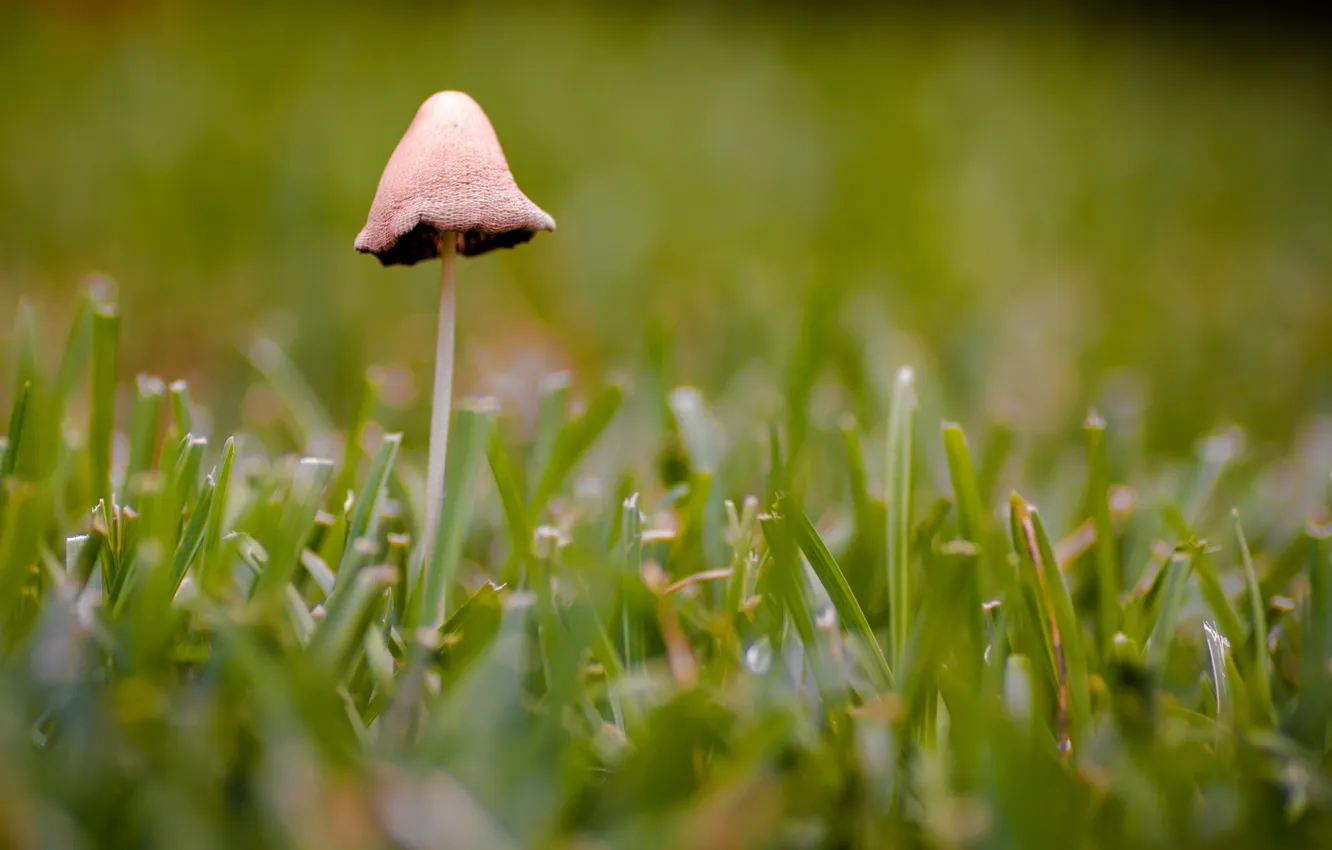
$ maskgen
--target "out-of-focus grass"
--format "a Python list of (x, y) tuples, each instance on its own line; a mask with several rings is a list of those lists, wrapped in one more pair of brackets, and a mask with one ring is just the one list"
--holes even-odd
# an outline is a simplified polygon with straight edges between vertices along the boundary
[[(1329, 527), (1332, 204), (1330, 81), (1315, 54), (1031, 19), (1000, 21), (567, 7), (163, 5), (126, 3), (107, 11), (18, 10), (0, 26), (0, 165), (0, 306), (15, 303), (0, 388), (0, 846), (568, 847), (1322, 847), (1332, 834), (1332, 550)], [(462, 385), (500, 398), (459, 407), (438, 556), (426, 561), (418, 516), (435, 283), (431, 269), (384, 270), (349, 249), (384, 159), (420, 99), (444, 86), (470, 90), (491, 113), (522, 186), (560, 220), (560, 232), (463, 266)], [(1245, 425), (1194, 438), (1231, 414)]]
[[(855, 364), (910, 361), (955, 416), (978, 412), (1039, 433), (1070, 430), (1089, 404), (1138, 411), (1148, 443), (1181, 450), (1201, 431), (1233, 415), (1263, 436), (1288, 437), (1298, 413), (1332, 404), (1332, 386), (1316, 367), (1332, 359), (1332, 155), (1332, 77), (1316, 50), (1128, 26), (1100, 27), (1040, 18), (903, 17), (844, 8), (824, 14), (712, 12), (702, 4), (646, 10), (522, 3), (449, 6), (321, 4), (316, 11), (269, 3), (129, 4), (104, 9), (23, 5), (0, 28), (0, 77), (10, 82), (0, 116), (0, 308), (25, 292), (58, 314), (89, 267), (114, 275), (138, 327), (125, 335), (124, 365), (187, 376), (217, 399), (237, 399), (252, 376), (234, 351), (257, 323), (279, 339), (335, 411), (351, 409), (363, 362), (399, 364), (396, 399), (420, 398), (436, 293), (430, 269), (384, 270), (350, 250), (384, 160), (422, 97), (439, 87), (465, 88), (489, 110), (522, 186), (560, 221), (560, 231), (519, 250), (467, 263), (462, 271), (462, 385), (519, 401), (547, 371), (564, 366), (591, 384), (663, 351), (669, 375), (746, 405), (777, 407), (801, 337), (816, 339), (820, 399), (844, 398), (864, 423), (883, 419), (891, 373)], [(413, 433), (425, 422), (419, 405), (393, 423)]]

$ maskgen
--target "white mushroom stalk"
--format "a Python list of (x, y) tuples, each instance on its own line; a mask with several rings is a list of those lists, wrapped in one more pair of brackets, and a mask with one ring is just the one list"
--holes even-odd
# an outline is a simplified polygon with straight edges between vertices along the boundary
[(429, 563), (443, 512), (446, 456), (450, 421), (456, 323), (454, 270), (457, 255), (473, 256), (527, 242), (539, 231), (554, 231), (555, 221), (520, 192), (511, 174), (494, 129), (477, 103), (462, 92), (439, 92), (425, 101), (394, 151), (382, 175), (365, 227), (355, 240), (356, 251), (374, 254), (383, 265), (409, 265), (438, 257), (441, 262), (439, 317), (426, 491), (426, 516), (423, 523), (425, 563)]
[(441, 269), (434, 379), (426, 487), (426, 517), (425, 538), (428, 555), (436, 540), (443, 509), (446, 459), (452, 404), (452, 388), (454, 368), (456, 298), (455, 294), (456, 240), (453, 234), (447, 233), (441, 238), (440, 255)]

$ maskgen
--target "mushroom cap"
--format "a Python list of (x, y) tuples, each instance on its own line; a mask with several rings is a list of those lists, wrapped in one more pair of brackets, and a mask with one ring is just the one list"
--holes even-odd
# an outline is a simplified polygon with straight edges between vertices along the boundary
[(468, 257), (529, 241), (539, 231), (554, 231), (556, 222), (521, 192), (511, 174), (494, 129), (480, 106), (464, 92), (437, 92), (424, 102), (391, 156), (382, 175), (365, 226), (355, 240), (356, 251), (375, 254), (383, 265), (410, 265), (439, 256), (441, 238), (457, 238), (458, 252)]

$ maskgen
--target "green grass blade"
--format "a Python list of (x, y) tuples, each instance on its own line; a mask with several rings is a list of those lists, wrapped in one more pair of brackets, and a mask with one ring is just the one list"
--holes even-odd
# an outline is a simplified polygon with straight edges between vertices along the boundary
[(581, 587), (580, 592), (566, 611), (566, 620), (570, 631), (579, 645), (585, 647), (590, 656), (602, 666), (607, 690), (607, 697), (616, 727), (622, 733), (635, 730), (641, 727), (641, 713), (635, 696), (622, 697), (620, 692), (626, 668), (586, 587)]
[(505, 583), (515, 582), (518, 578), (520, 565), (528, 557), (532, 536), (532, 531), (527, 515), (527, 507), (518, 484), (514, 465), (510, 458), (500, 428), (494, 428), (487, 449), (487, 457), (505, 517), (505, 523), (510, 545), (510, 553), (501, 573), (501, 580)]
[(20, 432), (26, 428), (28, 446), (22, 448), (11, 433), (9, 441), (11, 449), (9, 462), (16, 464), (12, 471), (25, 480), (38, 482), (43, 443), (59, 433), (50, 428), (45, 421), (44, 381), (39, 368), (39, 343), (40, 333), (35, 310), (27, 298), (21, 298), (18, 305), (15, 333), (17, 372), (13, 386), (17, 389), (13, 402), (9, 423), (11, 432), (15, 431), (15, 414), (19, 415), (17, 425)]
[(119, 535), (107, 502), (99, 501), (91, 513), (92, 534), (96, 538), (102, 539), (105, 544), (98, 547), (99, 563), (101, 567), (101, 586), (108, 599), (114, 601), (113, 592), (118, 583), (120, 567), (119, 558)]
[(1014, 439), (1012, 430), (1006, 426), (998, 423), (990, 425), (988, 438), (985, 443), (976, 477), (978, 489), (983, 504), (990, 504), (996, 497), (998, 492), (999, 478), (1011, 454)]
[(582, 414), (570, 420), (561, 431), (552, 450), (550, 462), (546, 465), (529, 506), (528, 516), (533, 519), (539, 515), (551, 497), (558, 491), (573, 468), (606, 428), (623, 401), (624, 393), (622, 388), (612, 385), (602, 391)]
[(871, 493), (862, 437), (854, 417), (848, 414), (842, 418), (841, 427), (854, 520), (854, 533), (843, 553), (843, 560), (852, 589), (866, 608), (879, 604), (882, 599), (885, 580), (886, 509), (882, 498)]
[(172, 563), (169, 595), (175, 594), (202, 548), (211, 514), (210, 508), (215, 492), (215, 486), (210, 479), (205, 485), (201, 493), (197, 504), (175, 550)]
[(139, 477), (152, 468), (156, 457), (164, 397), (166, 389), (160, 378), (142, 374), (136, 377), (136, 395), (131, 413), (129, 433), (129, 456), (120, 490), (119, 499), (122, 504), (138, 504), (132, 492)]
[(775, 595), (785, 609), (800, 640), (811, 650), (814, 644), (816, 630), (810, 597), (798, 552), (787, 526), (780, 515), (762, 514), (759, 519), (773, 562), (768, 573), (768, 581)]
[(555, 711), (574, 700), (578, 685), (576, 648), (562, 626), (559, 606), (555, 594), (555, 566), (561, 538), (557, 530), (548, 526), (536, 528), (533, 545), (535, 550), (527, 583), (528, 588), (535, 596), (535, 618), (537, 627), (538, 649), (546, 685), (547, 697)]
[(642, 515), (639, 509), (639, 494), (634, 493), (622, 504), (620, 543), (621, 561), (620, 568), (620, 621), (621, 643), (625, 662), (630, 670), (640, 670), (645, 661), (646, 651), (645, 623), (650, 614), (650, 609), (645, 609), (644, 600), (645, 589), (641, 578), (642, 556)]
[(353, 490), (364, 450), (363, 445), (366, 429), (372, 418), (379, 400), (381, 378), (379, 370), (372, 367), (363, 374), (360, 395), (348, 427), (343, 449), (343, 456), (335, 482), (329, 494), (332, 502), (337, 505)]
[(167, 552), (173, 551), (179, 539), (183, 514), (193, 506), (198, 497), (199, 479), (203, 456), (208, 444), (205, 438), (187, 435), (173, 460), (164, 452), (163, 462), (173, 461), (168, 474), (163, 480), (157, 503), (153, 509), (151, 533), (166, 547)]
[(1240, 616), (1226, 594), (1214, 562), (1207, 550), (1201, 550), (1195, 553), (1194, 562), (1194, 573), (1200, 592), (1216, 620), (1218, 628), (1235, 646), (1242, 646), (1246, 633)]
[[(51, 387), (44, 425), (59, 435), (65, 424), (65, 416), (71, 402), (79, 388), (79, 381), (87, 367), (92, 334), (92, 302), (89, 297), (80, 298), (65, 344), (56, 377)], [(56, 461), (56, 457), (64, 441), (57, 439), (46, 446), (42, 469), (51, 470)]]
[[(930, 710), (923, 697), (937, 684), (940, 668), (948, 666), (959, 684), (974, 687), (980, 682), (986, 649), (986, 637), (982, 629), (980, 604), (969, 595), (967, 587), (974, 584), (981, 548), (972, 542), (958, 539), (941, 544), (929, 581), (923, 584), (920, 614), (916, 619), (905, 671), (897, 674), (905, 704), (918, 715)], [(991, 653), (997, 668), (1003, 669), (997, 648)]]
[(0, 512), (2, 512), (5, 500), (5, 482), (13, 476), (15, 472), (21, 447), (26, 413), (31, 393), (31, 382), (24, 382), (11, 408), (7, 434), (0, 444)]
[(134, 577), (134, 571), (145, 566), (155, 569), (163, 566), (167, 556), (161, 549), (150, 545), (146, 551), (141, 551), (140, 544), (147, 535), (148, 524), (143, 521), (143, 517), (131, 507), (123, 506), (118, 509), (118, 521), (117, 542), (119, 547), (121, 567), (117, 589), (118, 596), (128, 584), (129, 579)]
[(350, 674), (353, 659), (362, 645), (363, 636), (371, 625), (385, 592), (397, 581), (396, 569), (389, 567), (375, 567), (359, 571), (346, 593), (336, 595), (331, 600), (324, 619), (317, 627), (308, 649), (317, 664), (341, 678)]
[[(386, 485), (397, 456), (402, 437), (399, 432), (385, 435), (361, 490), (355, 499), (351, 518), (348, 525), (343, 557), (345, 559), (355, 541), (365, 537), (373, 537), (377, 534), (379, 521), (379, 508), (386, 497)], [(340, 576), (343, 568), (339, 566), (338, 571)]]
[(854, 514), (856, 518), (857, 530), (862, 532), (872, 527), (872, 501), (869, 491), (867, 470), (862, 439), (854, 417), (849, 414), (843, 417), (840, 428), (843, 438), (843, 444), (847, 462), (848, 481)]
[[(155, 480), (156, 492), (141, 522), (144, 536), (153, 543), (151, 547), (135, 547), (137, 555), (124, 559), (127, 565), (113, 588), (116, 613), (124, 612), (132, 597), (142, 596), (144, 600), (134, 615), (135, 619), (155, 616), (166, 608), (198, 551), (207, 524), (207, 509), (197, 511), (191, 518), (191, 522), (182, 528), (182, 519), (197, 499), (197, 479), (200, 462), (207, 445), (206, 439), (187, 436), (176, 452), (163, 451), (163, 461), (172, 464), (171, 473), (164, 476), (160, 470)], [(150, 642), (161, 640), (162, 634), (149, 629)], [(186, 543), (185, 536), (191, 530), (198, 536)], [(127, 507), (122, 510), (127, 517), (131, 509)], [(174, 573), (178, 565), (180, 570), (179, 578)], [(182, 543), (187, 551), (181, 552)]]
[(466, 531), (472, 513), (478, 471), (486, 455), (492, 429), (498, 408), (496, 402), (488, 397), (465, 400), (458, 408), (446, 473), (445, 502), (430, 563), (426, 565), (421, 584), (421, 593), (416, 602), (418, 614), (415, 622), (426, 628), (437, 629), (445, 620), (449, 611), (447, 596), (449, 586), (454, 579), (460, 559)]
[[(1244, 575), (1248, 600), (1248, 640), (1246, 645), (1249, 655), (1249, 662), (1245, 669), (1246, 684), (1256, 703), (1256, 707), (1266, 722), (1275, 720), (1275, 710), (1272, 700), (1272, 690), (1267, 621), (1256, 572), (1247, 540), (1237, 510), (1232, 514), (1235, 539), (1241, 565)], [(1236, 634), (1231, 641), (1238, 640), (1240, 636)]]
[(901, 671), (911, 631), (912, 590), (910, 551), (912, 480), (913, 432), (916, 403), (913, 371), (904, 366), (897, 374), (890, 413), (887, 442), (886, 498), (887, 512), (887, 566), (890, 621), (889, 657), (891, 669)]
[(311, 534), (313, 521), (321, 503), (323, 494), (333, 472), (333, 462), (317, 458), (302, 458), (293, 477), (290, 491), (271, 539), (263, 542), (269, 554), (266, 566), (256, 579), (251, 595), (256, 601), (273, 600), (280, 598), (299, 565), (299, 556)]
[(985, 556), (985, 536), (986, 522), (979, 489), (969, 448), (961, 427), (952, 423), (944, 423), (942, 431), (945, 451), (958, 519), (958, 528), (961, 538), (978, 546), (974, 565), (975, 577), (965, 584), (966, 606), (964, 614), (977, 635), (985, 634), (981, 605), (986, 584), (987, 564)]
[(200, 573), (202, 585), (207, 593), (214, 595), (221, 593), (230, 583), (230, 577), (227, 573), (221, 545), (230, 491), (231, 477), (235, 456), (235, 438), (228, 438), (223, 447), (222, 456), (213, 474), (213, 494), (210, 500), (209, 515), (203, 547)]
[(1098, 606), (1096, 622), (1098, 639), (1102, 657), (1108, 658), (1112, 648), (1114, 634), (1119, 630), (1122, 613), (1118, 602), (1121, 580), (1114, 527), (1112, 522), (1109, 498), (1110, 487), (1108, 450), (1106, 440), (1106, 423), (1093, 411), (1084, 424), (1089, 469), (1088, 500), (1096, 536), (1094, 552)]
[(957, 511), (959, 532), (962, 539), (983, 546), (984, 511), (973, 463), (964, 433), (959, 425), (945, 422), (942, 427), (944, 446)]
[(1328, 738), (1328, 719), (1332, 714), (1332, 543), (1332, 525), (1311, 525), (1308, 530), (1308, 593), (1303, 605), (1304, 628), (1300, 675), (1299, 705), (1291, 723), (1296, 737), (1318, 754), (1325, 752)]
[(187, 435), (182, 453), (177, 461), (177, 467), (173, 475), (176, 502), (184, 509), (193, 507), (200, 494), (200, 475), (202, 467), (202, 460), (208, 446), (207, 438)]
[(0, 518), (0, 623), (5, 623), (13, 606), (18, 604), (20, 592), (28, 580), (28, 567), (35, 561), (38, 550), (38, 536), (22, 532), (34, 522), (38, 507), (35, 488), (25, 482), (12, 479), (6, 485), (7, 495), (4, 514)]
[(190, 397), (189, 386), (185, 380), (176, 380), (171, 383), (168, 388), (170, 399), (172, 430), (176, 435), (181, 436), (194, 432), (193, 410)]
[(7, 451), (3, 463), (0, 463), (0, 481), (14, 474), (21, 449), (23, 435), (30, 399), (32, 395), (32, 382), (23, 382), (11, 407), (5, 443)]
[[(1153, 552), (1144, 573), (1123, 607), (1124, 613), (1122, 635), (1140, 649), (1149, 637), (1159, 605), (1168, 572), (1167, 567), (1171, 556), (1180, 550), (1176, 547), (1163, 553)], [(1116, 657), (1121, 657), (1116, 649)]]
[(1042, 587), (1059, 628), (1069, 701), (1070, 739), (1074, 747), (1081, 745), (1091, 726), (1091, 703), (1087, 653), (1078, 616), (1057, 564), (1053, 549), (1039, 512), (1034, 509), (1029, 513), (1040, 559), (1039, 568), (1043, 578)]
[(1188, 578), (1192, 570), (1193, 560), (1193, 551), (1176, 551), (1164, 567), (1166, 574), (1150, 635), (1144, 648), (1144, 659), (1149, 666), (1159, 670), (1164, 664), (1175, 636), (1179, 615), (1185, 600)]
[(681, 523), (669, 559), (684, 573), (701, 572), (711, 569), (715, 563), (709, 556), (711, 547), (707, 546), (708, 529), (715, 492), (713, 473), (697, 470), (690, 478), (690, 490), (681, 516)]
[(832, 674), (833, 666), (815, 621), (811, 588), (799, 552), (782, 517), (772, 514), (764, 514), (759, 519), (773, 561), (767, 574), (767, 587), (785, 612), (804, 649), (804, 665), (811, 673), (822, 697), (836, 705), (844, 694)]
[[(301, 565), (319, 588), (319, 593), (315, 594), (313, 590), (307, 591), (306, 598), (318, 598), (319, 594), (325, 599), (332, 597), (337, 583), (337, 574), (328, 565), (319, 555), (307, 548), (301, 555)], [(361, 568), (370, 564), (377, 553), (377, 547), (374, 542), (366, 538), (362, 538), (353, 544), (351, 553), (347, 565), (347, 575), (352, 578)], [(351, 584), (350, 579), (343, 584)]]
[(764, 501), (767, 505), (775, 502), (778, 494), (789, 485), (787, 474), (786, 463), (781, 434), (778, 425), (774, 423), (769, 423), (767, 444), (769, 459), (764, 496)]
[[(311, 551), (327, 564), (338, 565), (348, 545), (351, 541), (348, 535), (349, 522), (351, 513), (354, 509), (354, 498), (348, 493), (334, 513), (322, 509), (316, 514), (315, 531), (309, 545)], [(333, 488), (339, 486), (339, 480), (336, 471), (325, 504), (336, 500), (332, 497)], [(378, 537), (371, 538), (377, 542)]]
[(441, 680), (441, 690), (447, 694), (450, 687), (482, 654), (499, 632), (504, 613), (502, 589), (490, 583), (485, 583), (454, 611), (439, 630), (440, 642), (433, 655), (433, 662), (438, 668)]
[(778, 499), (777, 510), (790, 535), (805, 556), (825, 590), (842, 623), (861, 645), (867, 657), (866, 667), (880, 689), (886, 691), (895, 687), (894, 675), (870, 626), (843, 573), (811, 523), (789, 495), (783, 495)]
[(92, 347), (90, 377), (90, 419), (88, 440), (93, 502), (103, 501), (110, 505), (112, 492), (111, 471), (111, 448), (114, 426), (117, 359), (120, 317), (115, 303), (99, 303), (94, 307), (92, 315)]
[(1011, 562), (1016, 569), (1010, 576), (1003, 598), (1003, 608), (1010, 616), (1010, 622), (1017, 634), (1015, 650), (1030, 660), (1040, 658), (1046, 661), (1041, 667), (1046, 675), (1042, 678), (1057, 686), (1064, 681), (1054, 631), (1056, 623), (1041, 585), (1041, 576), (1034, 563), (1034, 554), (1039, 552), (1031, 546), (1034, 533), (1029, 527), (1027, 505), (1019, 493), (1010, 493), (1010, 534), (1014, 555)]
[[(186, 449), (187, 438), (179, 440), (168, 440), (162, 445), (156, 468), (151, 473), (142, 475), (135, 485), (136, 505), (125, 506), (141, 513), (143, 520), (142, 527), (147, 530), (149, 539), (162, 542), (165, 549), (152, 552), (164, 560), (174, 546), (180, 519), (180, 505), (175, 503), (176, 487), (175, 476), (179, 468), (179, 461)], [(126, 561), (127, 568), (134, 569), (133, 561)]]
[(367, 699), (367, 713), (362, 713), (362, 722), (368, 723), (378, 715), (383, 706), (387, 705), (396, 689), (395, 662), (384, 634), (375, 628), (368, 628), (364, 634), (362, 646), (366, 666), (373, 689), (374, 700)]
[(531, 451), (528, 460), (526, 479), (527, 488), (525, 496), (529, 504), (534, 500), (538, 485), (550, 463), (559, 436), (567, 423), (568, 409), (571, 393), (571, 375), (567, 372), (557, 372), (545, 377), (540, 384), (540, 398)]
[(756, 528), (759, 506), (759, 500), (753, 496), (747, 496), (740, 511), (736, 511), (733, 502), (726, 501), (732, 548), (731, 574), (727, 581), (725, 612), (730, 616), (739, 615), (743, 603), (753, 584), (752, 568), (753, 564), (754, 532)]

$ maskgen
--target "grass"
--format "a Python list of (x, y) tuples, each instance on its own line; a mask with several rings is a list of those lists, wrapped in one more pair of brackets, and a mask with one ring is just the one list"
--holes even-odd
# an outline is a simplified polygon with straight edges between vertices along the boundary
[[(120, 370), (186, 378), (228, 431), (240, 428), (251, 371), (237, 347), (279, 379), (285, 362), (250, 340), (257, 327), (279, 345), (344, 431), (352, 420), (367, 362), (411, 373), (419, 396), (429, 387), (439, 280), (427, 268), (386, 270), (351, 250), (386, 159), (421, 100), (442, 87), (471, 92), (490, 114), (520, 187), (559, 220), (560, 232), (460, 269), (459, 391), (535, 404), (544, 373), (569, 369), (579, 389), (609, 381), (660, 347), (667, 355), (666, 383), (698, 386), (727, 420), (727, 405), (776, 407), (791, 394), (770, 364), (808, 363), (864, 424), (886, 422), (892, 369), (909, 362), (921, 387), (921, 440), (942, 417), (963, 421), (978, 449), (991, 446), (979, 423), (1001, 420), (1025, 436), (1056, 432), (1094, 407), (1116, 422), (1118, 446), (1134, 438), (1121, 408), (1137, 405), (1151, 450), (1182, 454), (1203, 431), (1234, 418), (1257, 440), (1286, 440), (1307, 411), (1332, 409), (1331, 192), (1332, 74), (1321, 42), (1215, 29), (1206, 15), (1181, 30), (1036, 12), (779, 4), (668, 2), (630, 13), (598, 0), (447, 5), (379, 2), (371, 26), (358, 3), (326, 2), (315, 16), (291, 4), (197, 0), (191, 3), (18, 1), (0, 29), (0, 78), (26, 81), (4, 101), (0, 143), (0, 318), (25, 294), (62, 323), (85, 273), (97, 268), (124, 284), (120, 307), (136, 324), (121, 340)], [(414, 442), (429, 427), (424, 408), (388, 391), (378, 422)], [(822, 360), (791, 356), (805, 321), (821, 315), (807, 342)], [(332, 423), (304, 417), (312, 437)], [(60, 338), (42, 336), (48, 357)], [(800, 428), (783, 433), (798, 450)]]
[[(597, 3), (517, 3), (452, 9), (405, 4), (324, 4), (316, 16), (279, 3), (22, 4), (0, 30), (0, 78), (13, 78), (0, 145), (0, 317), (0, 457), (0, 847), (780, 848), (1313, 847), (1332, 844), (1332, 525), (1327, 420), (1332, 352), (1330, 88), (1320, 44), (1191, 26), (1188, 33), (1062, 16), (915, 14), (850, 6), (812, 11), (669, 3), (627, 14)], [(385, 272), (349, 250), (385, 157), (421, 98), (444, 86), (473, 92), (491, 115), (522, 187), (560, 219), (560, 234), (467, 266), (459, 384), (449, 455), (446, 510), (430, 558), (421, 544), (432, 271)], [(103, 268), (128, 284), (119, 296), (104, 277), (79, 294), (87, 268)]]
[[(255, 369), (288, 406), (284, 432), (304, 435), (331, 457), (270, 451), (264, 433), (196, 433), (212, 416), (185, 385), (147, 376), (117, 384), (119, 313), (104, 295), (81, 306), (58, 367), (47, 371), (29, 350), (42, 331), (32, 311), (22, 311), (16, 388), (0, 458), (0, 846), (341, 847), (1315, 847), (1332, 839), (1332, 552), (1326, 503), (1309, 503), (1298, 516), (1263, 483), (1289, 463), (1323, 484), (1330, 470), (1201, 443), (1193, 463), (1170, 467), (1139, 455), (1099, 416), (1060, 450), (1086, 459), (1080, 475), (1016, 480), (1009, 433), (993, 430), (978, 444), (966, 423), (935, 425), (916, 413), (912, 371), (899, 371), (886, 429), (806, 419), (798, 444), (782, 438), (789, 425), (755, 418), (745, 432), (726, 430), (697, 389), (663, 387), (650, 399), (614, 385), (579, 405), (566, 377), (547, 380), (530, 437), (488, 398), (460, 404), (450, 450), (449, 497), (433, 560), (423, 558), (415, 448), (376, 426), (375, 380), (346, 427), (339, 427), (274, 343), (256, 348)], [(670, 427), (627, 448), (634, 457), (592, 460), (601, 448), (626, 446), (616, 427), (640, 404), (663, 411)], [(655, 475), (638, 472), (644, 455), (667, 457)], [(1017, 483), (1041, 493), (1039, 506), (1006, 488)]]

